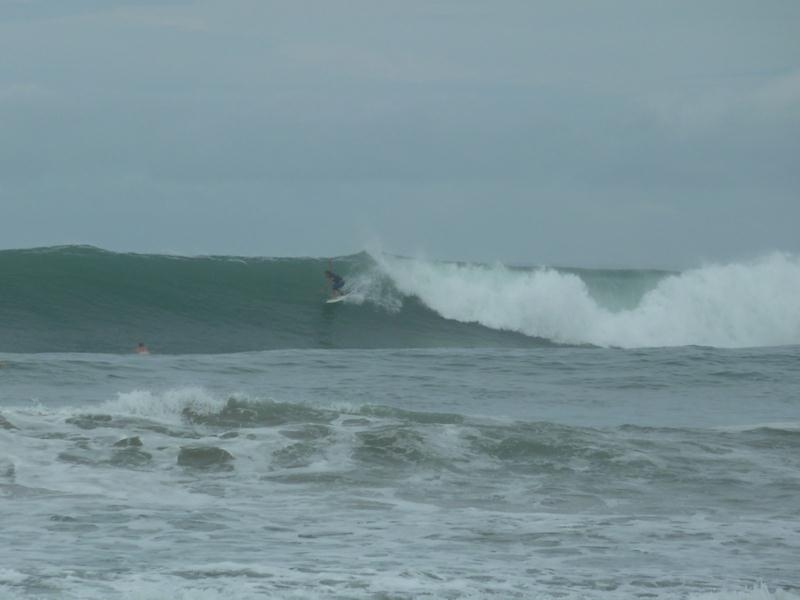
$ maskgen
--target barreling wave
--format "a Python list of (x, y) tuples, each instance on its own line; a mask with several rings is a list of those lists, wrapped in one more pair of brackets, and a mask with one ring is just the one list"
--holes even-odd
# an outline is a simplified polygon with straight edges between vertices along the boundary
[(437, 262), (363, 253), (335, 259), (333, 268), (346, 278), (349, 297), (343, 304), (323, 304), (325, 259), (303, 258), (185, 257), (116, 253), (82, 246), (0, 251), (0, 272), (4, 289), (0, 297), (0, 352), (128, 352), (141, 340), (159, 353), (217, 353), (290, 348), (518, 347), (560, 344), (635, 347), (698, 345), (725, 347), (800, 345), (800, 259), (779, 252), (751, 262), (712, 266), (676, 273), (662, 271), (531, 268)]

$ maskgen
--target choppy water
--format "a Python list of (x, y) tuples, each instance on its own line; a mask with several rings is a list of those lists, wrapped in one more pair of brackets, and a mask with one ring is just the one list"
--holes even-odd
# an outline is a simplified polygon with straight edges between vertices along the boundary
[(534, 348), (300, 349), (212, 355), (2, 354), (0, 365), (0, 598), (128, 599), (309, 598), (388, 599), (435, 598), (800, 598), (800, 347), (721, 349), (694, 347), (619, 349), (543, 346)]
[[(196, 258), (118, 254), (84, 246), (0, 252), (0, 504), (0, 598), (161, 600), (238, 598), (447, 599), (800, 598), (800, 260), (781, 253), (735, 264), (706, 266), (683, 272), (565, 269), (444, 263), (367, 253), (336, 259), (332, 267), (347, 279), (348, 300), (333, 306), (322, 303), (325, 261), (316, 259)], [(154, 353), (139, 357), (130, 351), (144, 340)]]

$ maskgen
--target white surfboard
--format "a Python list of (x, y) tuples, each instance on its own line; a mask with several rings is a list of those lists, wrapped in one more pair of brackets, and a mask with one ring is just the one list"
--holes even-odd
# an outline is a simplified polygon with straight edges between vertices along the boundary
[(336, 297), (331, 298), (325, 301), (329, 304), (336, 303), (337, 303), (342, 301), (348, 297), (348, 294), (344, 294)]

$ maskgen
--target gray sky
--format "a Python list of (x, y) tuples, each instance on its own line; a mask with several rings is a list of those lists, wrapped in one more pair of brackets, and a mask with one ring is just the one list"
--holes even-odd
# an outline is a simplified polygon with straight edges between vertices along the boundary
[(435, 258), (590, 266), (683, 266), (745, 258), (773, 250), (800, 251), (800, 1), (521, 1), (231, 0), (209, 2), (185, 0), (0, 0), (0, 248), (85, 242), (113, 250), (286, 256), (347, 254), (377, 243), (387, 251)]

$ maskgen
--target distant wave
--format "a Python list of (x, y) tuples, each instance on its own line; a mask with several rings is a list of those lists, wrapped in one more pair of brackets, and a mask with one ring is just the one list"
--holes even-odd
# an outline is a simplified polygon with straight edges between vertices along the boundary
[(0, 352), (130, 352), (135, 344), (144, 340), (154, 353), (218, 353), (289, 348), (519, 347), (564, 344), (633, 347), (689, 345), (736, 347), (800, 344), (800, 262), (797, 257), (778, 253), (749, 262), (705, 267), (679, 273), (642, 270), (598, 270), (551, 268), (514, 268), (501, 265), (458, 264), (363, 253), (336, 259), (333, 268), (347, 279), (348, 300), (338, 305), (325, 305), (323, 272), (328, 260), (309, 258), (186, 257), (113, 253), (88, 246), (0, 251), (0, 270), (4, 288), (0, 298)]

